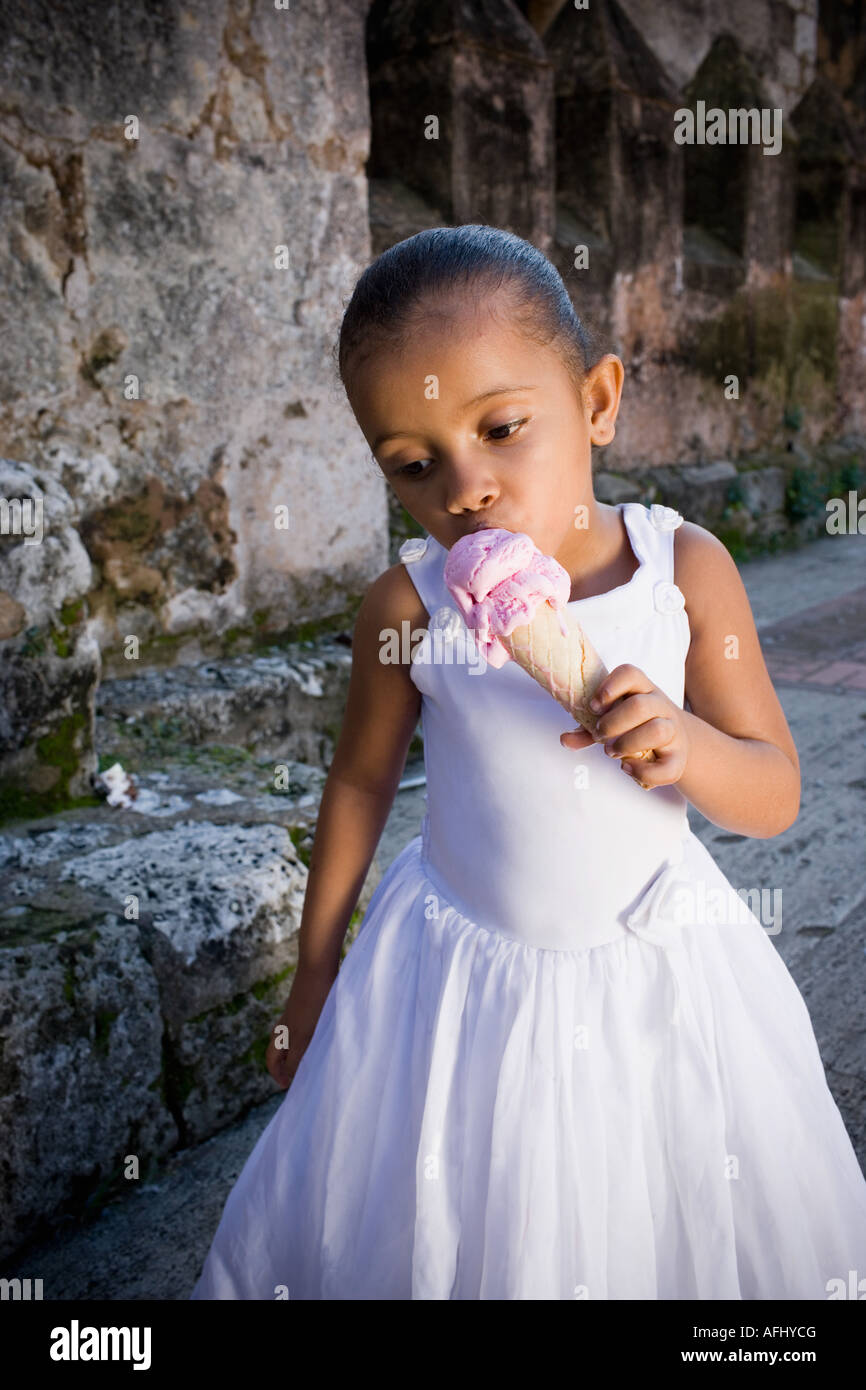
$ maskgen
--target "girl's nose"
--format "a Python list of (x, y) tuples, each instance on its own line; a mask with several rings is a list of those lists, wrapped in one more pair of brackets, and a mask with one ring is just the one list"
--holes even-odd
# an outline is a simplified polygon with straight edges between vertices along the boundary
[(452, 465), (446, 472), (446, 490), (445, 505), (447, 510), (455, 514), (467, 511), (474, 511), (491, 505), (499, 495), (498, 485), (487, 468), (477, 464), (473, 467), (456, 468)]

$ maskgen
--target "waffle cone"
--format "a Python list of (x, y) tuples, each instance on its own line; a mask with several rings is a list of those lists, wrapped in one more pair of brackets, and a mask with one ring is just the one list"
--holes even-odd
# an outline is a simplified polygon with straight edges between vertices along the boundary
[[(515, 661), (535, 680), (598, 741), (597, 725), (600, 716), (589, 708), (589, 702), (609, 672), (581, 627), (572, 617), (568, 625), (568, 634), (563, 636), (556, 611), (546, 601), (539, 604), (531, 623), (516, 628), (506, 636), (500, 635), (499, 639)], [(652, 749), (622, 757), (643, 759), (646, 763), (657, 759)]]

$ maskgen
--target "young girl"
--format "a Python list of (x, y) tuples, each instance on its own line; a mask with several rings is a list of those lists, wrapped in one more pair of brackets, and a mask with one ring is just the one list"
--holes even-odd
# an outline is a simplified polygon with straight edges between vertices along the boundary
[[(272, 1037), (267, 1065), (288, 1092), (232, 1188), (193, 1297), (208, 1299), (823, 1299), (855, 1269), (866, 1275), (866, 1184), (826, 1079), (805, 1003), (772, 941), (687, 824), (689, 801), (718, 827), (765, 839), (789, 829), (799, 813), (798, 754), (765, 667), (745, 590), (725, 546), (667, 506), (603, 505), (593, 497), (590, 448), (613, 439), (624, 374), (612, 354), (593, 362), (587, 336), (555, 267), (526, 241), (484, 225), (421, 232), (386, 251), (361, 275), (342, 321), (339, 368), (354, 414), (391, 488), (424, 531), (370, 587), (356, 619), (348, 707), (318, 817), (291, 995)], [(442, 574), (450, 546), (480, 526), (526, 533), (573, 578), (567, 614), (582, 625), (610, 672), (602, 686), (601, 741), (562, 729), (569, 716), (516, 662), (483, 666)], [(384, 873), (342, 967), (340, 947), (398, 785), (420, 710), (429, 801), (422, 831)], [(405, 665), (390, 659), (403, 632), (415, 633)], [(657, 761), (630, 766), (628, 755), (651, 746)]]

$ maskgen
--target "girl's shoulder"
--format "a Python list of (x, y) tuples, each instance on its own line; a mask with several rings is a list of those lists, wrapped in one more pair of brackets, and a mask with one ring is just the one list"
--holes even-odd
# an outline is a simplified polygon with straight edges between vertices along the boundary
[(362, 601), (356, 620), (356, 630), (360, 627), (376, 635), (386, 632), (395, 632), (398, 643), (403, 630), (402, 624), (407, 622), (410, 636), (414, 629), (427, 627), (428, 615), (420, 596), (401, 561), (390, 566), (371, 583)]
[(375, 579), (364, 596), (353, 624), (351, 674), (340, 735), (330, 770), (354, 785), (392, 798), (418, 718), (421, 696), (411, 680), (407, 653), (410, 643), (402, 641), (401, 621), (409, 615), (408, 598), (395, 565)]
[(674, 582), (683, 594), (693, 639), (712, 617), (735, 610), (742, 615), (744, 603), (750, 613), (747, 595), (735, 561), (723, 542), (709, 530), (685, 519), (674, 532)]
[(382, 601), (394, 618), (400, 620), (408, 620), (415, 626), (419, 625), (427, 627), (428, 615), (422, 599), (403, 562), (399, 561), (386, 569), (376, 582), (380, 587)]

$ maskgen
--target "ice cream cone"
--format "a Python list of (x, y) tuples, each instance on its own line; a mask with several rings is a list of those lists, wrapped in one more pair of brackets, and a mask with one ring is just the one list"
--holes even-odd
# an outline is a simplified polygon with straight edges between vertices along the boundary
[[(508, 635), (499, 634), (499, 639), (514, 660), (541, 685), (598, 741), (597, 726), (601, 715), (590, 709), (589, 702), (609, 672), (579, 623), (573, 618), (569, 621), (567, 636), (561, 630), (559, 616), (546, 600), (537, 606), (531, 622), (514, 628)], [(648, 749), (638, 753), (623, 755), (649, 762), (657, 759), (653, 750)]]
[[(597, 727), (600, 716), (590, 709), (589, 702), (609, 672), (574, 616), (565, 617), (571, 583), (568, 573), (555, 559), (540, 552), (527, 534), (498, 528), (484, 528), (461, 538), (451, 548), (443, 575), (488, 663), (498, 668), (511, 657), (546, 690), (598, 741)], [(622, 755), (648, 762), (657, 760), (653, 750), (647, 749), (635, 754)]]

